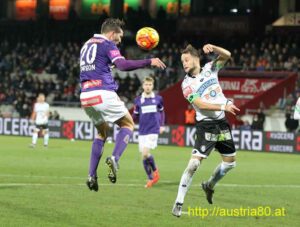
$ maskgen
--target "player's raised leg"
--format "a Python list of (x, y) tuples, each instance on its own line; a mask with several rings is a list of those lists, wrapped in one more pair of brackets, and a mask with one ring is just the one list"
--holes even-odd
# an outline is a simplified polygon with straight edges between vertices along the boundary
[(180, 217), (182, 211), (181, 211), (184, 201), (185, 196), (192, 182), (192, 179), (194, 174), (197, 170), (200, 165), (202, 158), (203, 157), (193, 156), (192, 157), (189, 162), (187, 167), (184, 171), (180, 181), (177, 197), (173, 207), (172, 214), (175, 216)]
[(214, 188), (218, 181), (219, 181), (225, 176), (228, 171), (232, 169), (236, 166), (235, 157), (236, 156), (223, 156), (222, 154), (222, 162), (217, 166), (212, 175), (207, 182), (204, 182), (201, 184), (202, 188), (204, 191), (205, 192), (208, 203), (212, 204), (213, 202), (212, 197), (213, 199)]
[(132, 118), (128, 111), (126, 115), (115, 122), (120, 128), (120, 129), (116, 137), (116, 140), (114, 149), (111, 157), (106, 158), (106, 164), (108, 165), (109, 169), (108, 177), (109, 179), (112, 183), (116, 183), (117, 178), (117, 174), (116, 174), (119, 167), (119, 166), (118, 162), (120, 158), (125, 150), (132, 135), (134, 127), (134, 123)]
[(86, 183), (87, 185), (90, 190), (98, 191), (97, 173), (97, 169), (101, 158), (102, 156), (104, 146), (107, 135), (107, 133), (109, 126), (104, 121), (104, 123), (94, 126), (97, 128), (98, 134), (94, 140), (92, 146), (90, 160), (89, 173), (89, 175), (88, 179)]

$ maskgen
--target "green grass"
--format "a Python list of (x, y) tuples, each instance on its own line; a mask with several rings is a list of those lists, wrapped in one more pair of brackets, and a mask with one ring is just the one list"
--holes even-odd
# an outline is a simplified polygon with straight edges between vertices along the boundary
[(48, 149), (41, 147), (42, 139), (34, 150), (27, 147), (30, 142), (30, 138), (0, 136), (0, 226), (173, 226), (284, 226), (298, 226), (300, 214), (300, 181), (300, 155), (242, 152), (238, 152), (237, 167), (226, 176), (217, 187), (214, 199), (214, 205), (207, 204), (204, 195), (199, 186), (200, 182), (207, 179), (220, 160), (217, 152), (212, 153), (208, 160), (204, 161), (194, 177), (192, 186), (186, 198), (183, 210), (187, 211), (189, 207), (193, 208), (197, 207), (213, 209), (218, 207), (222, 209), (241, 208), (252, 208), (269, 206), (273, 209), (282, 208), (286, 209), (286, 217), (263, 217), (259, 216), (245, 217), (193, 217), (185, 214), (180, 218), (176, 218), (171, 215), (172, 206), (177, 194), (178, 184), (182, 173), (190, 157), (190, 148), (182, 148), (166, 146), (160, 146), (153, 153), (161, 174), (161, 181), (151, 189), (144, 189), (146, 178), (136, 145), (129, 145), (120, 162), (120, 170), (118, 176), (118, 182), (114, 185), (110, 184), (106, 175), (107, 171), (103, 161), (105, 157), (110, 155), (114, 144), (106, 144), (105, 152), (98, 171), (100, 187), (98, 193), (89, 191), (85, 185), (89, 161), (91, 142), (87, 141), (50, 140), (50, 145)]

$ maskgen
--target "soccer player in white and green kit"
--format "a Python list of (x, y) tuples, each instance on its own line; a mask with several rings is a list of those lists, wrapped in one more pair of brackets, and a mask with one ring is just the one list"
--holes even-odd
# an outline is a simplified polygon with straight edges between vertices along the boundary
[(196, 112), (196, 139), (191, 158), (181, 178), (178, 191), (178, 194), (173, 207), (172, 214), (180, 218), (185, 196), (191, 184), (193, 175), (201, 164), (202, 160), (207, 158), (213, 149), (217, 149), (221, 155), (222, 161), (217, 167), (208, 181), (202, 183), (202, 188), (205, 193), (207, 201), (212, 205), (212, 198), (214, 191), (214, 187), (219, 180), (231, 169), (236, 166), (235, 158), (236, 152), (229, 125), (225, 117), (225, 111), (235, 115), (239, 109), (229, 100), (224, 95), (218, 80), (218, 72), (224, 65), (231, 56), (230, 52), (220, 47), (209, 44), (203, 46), (204, 54), (214, 52), (219, 56), (213, 61), (207, 63), (201, 69), (200, 64), (200, 56), (198, 52), (193, 46), (189, 45), (182, 51), (181, 60), (186, 75), (182, 83), (182, 89), (184, 97), (191, 103)]

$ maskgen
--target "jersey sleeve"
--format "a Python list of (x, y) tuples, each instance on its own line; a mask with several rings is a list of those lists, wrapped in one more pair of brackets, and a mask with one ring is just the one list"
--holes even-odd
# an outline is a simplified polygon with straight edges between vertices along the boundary
[(182, 88), (183, 96), (189, 101), (187, 102), (193, 103), (196, 98), (200, 96), (199, 95), (193, 88), (190, 84), (186, 83), (185, 82), (184, 80), (182, 84)]
[(210, 66), (212, 71), (217, 72), (223, 68), (224, 68), (224, 67), (228, 61), (229, 60), (223, 61), (219, 60), (219, 57), (218, 57), (212, 61), (206, 64), (210, 64), (212, 66)]
[(164, 112), (164, 107), (163, 100), (162, 96), (158, 96), (159, 100), (158, 107), (158, 111), (162, 112), (163, 110)]
[(113, 63), (118, 59), (124, 59), (116, 45), (112, 43), (109, 43), (106, 48), (106, 53), (111, 62)]
[(138, 115), (139, 115), (140, 111), (140, 107), (138, 103), (138, 99), (137, 97), (134, 101), (134, 107), (133, 114)]

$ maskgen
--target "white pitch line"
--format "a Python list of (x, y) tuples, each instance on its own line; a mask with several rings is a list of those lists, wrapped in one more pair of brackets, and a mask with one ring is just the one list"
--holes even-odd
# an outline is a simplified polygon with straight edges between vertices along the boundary
[[(229, 184), (219, 184), (218, 187), (233, 187), (252, 188), (259, 188), (263, 187), (268, 188), (296, 188), (296, 189), (300, 188), (300, 185), (247, 185)], [(0, 189), (1, 187), (20, 186), (85, 186), (85, 184), (63, 184), (43, 183), (0, 183)], [(112, 183), (101, 183), (100, 181), (99, 185), (100, 187), (103, 186), (109, 186), (116, 187), (114, 186), (125, 187), (141, 187), (145, 186), (142, 184), (122, 183), (110, 184)], [(199, 185), (192, 185), (192, 187), (199, 187)]]
[[(85, 184), (62, 184), (44, 183), (0, 183), (0, 188), (3, 187), (26, 186), (69, 186), (67, 187), (74, 186), (85, 186)], [(144, 185), (134, 184), (125, 184), (119, 183), (121, 184), (114, 184), (113, 186), (117, 186), (134, 187), (140, 187)], [(113, 185), (111, 184), (99, 184), (100, 188), (102, 186), (111, 186)]]

